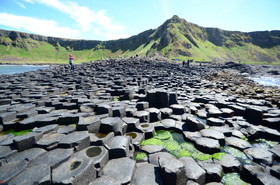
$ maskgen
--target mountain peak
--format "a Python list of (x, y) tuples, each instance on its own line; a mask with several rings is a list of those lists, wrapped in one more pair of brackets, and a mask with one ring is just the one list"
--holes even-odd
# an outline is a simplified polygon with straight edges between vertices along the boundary
[(174, 23), (178, 23), (182, 22), (183, 19), (178, 16), (179, 15), (175, 15), (170, 19), (169, 20), (169, 21)]

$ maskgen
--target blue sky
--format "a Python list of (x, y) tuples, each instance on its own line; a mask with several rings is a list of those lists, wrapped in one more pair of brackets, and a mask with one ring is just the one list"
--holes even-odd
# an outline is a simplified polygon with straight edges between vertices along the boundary
[(275, 30), (280, 30), (280, 0), (81, 0), (77, 1), (71, 0), (0, 0), (0, 29), (12, 30), (38, 34), (48, 36), (79, 39), (102, 40), (107, 40), (125, 38), (139, 33), (149, 29), (155, 29), (168, 19), (175, 15), (185, 19), (189, 22), (197, 24), (204, 27), (215, 27), (227, 30), (242, 31), (247, 32), (252, 31)]

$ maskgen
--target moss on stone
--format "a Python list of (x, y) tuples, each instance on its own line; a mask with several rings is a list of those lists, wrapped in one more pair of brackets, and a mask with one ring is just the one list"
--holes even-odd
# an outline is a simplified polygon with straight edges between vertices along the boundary
[(239, 174), (235, 173), (227, 173), (229, 174), (225, 174), (222, 179), (222, 183), (225, 185), (246, 185), (249, 183), (247, 183), (242, 180), (241, 179)]
[(191, 155), (192, 154), (188, 151), (183, 149), (178, 149), (180, 150), (177, 150), (171, 153), (178, 158), (185, 157), (190, 157)]
[(194, 146), (193, 144), (189, 143), (185, 143), (187, 142), (180, 144), (181, 147), (186, 150), (192, 153), (197, 151), (197, 150)]
[(154, 138), (162, 140), (164, 140), (172, 138), (172, 134), (168, 131), (164, 130), (160, 130), (156, 132), (154, 136)]
[(15, 136), (19, 136), (24, 135), (33, 131), (31, 129), (18, 131), (14, 129), (9, 129), (11, 130), (6, 131), (1, 134), (0, 135), (9, 134), (13, 134)]
[(135, 155), (135, 159), (136, 161), (140, 161), (144, 159), (146, 156), (147, 158), (147, 154), (143, 152), (140, 152)]
[(166, 150), (168, 151), (172, 151), (179, 150), (181, 148), (177, 141), (173, 140), (166, 140), (163, 145)]
[(200, 152), (195, 152), (197, 153), (193, 153), (192, 156), (193, 158), (198, 160), (203, 161), (208, 160), (212, 158), (212, 155), (207, 154)]
[(213, 160), (214, 159), (221, 160), (224, 155), (226, 155), (226, 153), (220, 152), (218, 153), (216, 153), (212, 155)]
[(143, 140), (141, 143), (142, 146), (149, 145), (163, 145), (163, 142), (161, 140), (153, 138), (151, 138), (149, 139)]

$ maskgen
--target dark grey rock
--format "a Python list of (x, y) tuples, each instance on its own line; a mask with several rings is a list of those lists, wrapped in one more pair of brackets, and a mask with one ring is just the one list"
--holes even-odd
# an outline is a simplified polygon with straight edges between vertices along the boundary
[(161, 113), (161, 118), (164, 119), (168, 119), (172, 113), (172, 109), (168, 108), (162, 108), (160, 109)]
[(199, 133), (201, 132), (194, 132), (184, 131), (183, 133), (185, 137), (186, 138), (191, 141), (195, 142), (197, 139), (202, 137), (203, 136)]
[[(46, 165), (34, 165), (25, 170), (17, 176), (7, 183), (10, 185), (19, 185), (36, 184), (40, 185), (47, 184), (51, 184), (51, 171), (50, 166)], [(34, 175), (35, 174), (37, 175)]]
[(187, 130), (193, 131), (197, 131), (201, 130), (205, 128), (205, 125), (200, 121), (191, 115), (189, 115), (186, 117), (186, 121), (185, 126)]
[(270, 152), (261, 148), (247, 148), (249, 149), (245, 149), (244, 151), (247, 156), (254, 161), (258, 163), (262, 163), (266, 165), (272, 165), (273, 163), (273, 153)]
[(111, 116), (116, 117), (121, 117), (122, 118), (126, 116), (125, 107), (118, 106), (120, 107), (112, 107), (112, 113), (113, 115)]
[(204, 184), (205, 182), (205, 178), (206, 174), (205, 170), (200, 167), (194, 160), (193, 158), (185, 157), (179, 159), (181, 160), (179, 161), (183, 162), (183, 163), (185, 167), (186, 175), (189, 180), (192, 180), (200, 184)]
[(232, 146), (241, 150), (248, 149), (246, 148), (250, 148), (253, 146), (250, 143), (244, 140), (234, 137), (229, 137), (225, 139), (227, 145)]
[(136, 107), (138, 111), (141, 111), (149, 108), (149, 102), (137, 102)]
[(144, 151), (149, 154), (150, 154), (162, 151), (163, 150), (163, 146), (155, 145), (144, 145), (146, 146), (141, 146), (140, 149)]
[(139, 163), (136, 165), (137, 167), (133, 176), (132, 181), (131, 179), (131, 184), (136, 185), (162, 185), (164, 184), (160, 175), (160, 171), (159, 167), (153, 165), (145, 162), (143, 163)]
[(90, 134), (90, 139), (91, 145), (100, 146), (104, 145), (107, 140), (109, 140), (109, 139), (114, 137), (114, 133), (112, 132), (111, 132), (107, 134), (97, 133)]
[(280, 161), (280, 144), (277, 145), (270, 149), (268, 150), (274, 154), (276, 160)]
[(103, 176), (99, 178), (98, 178), (94, 181), (89, 184), (90, 185), (121, 185), (121, 182), (117, 181), (114, 179), (108, 176)]
[(115, 117), (109, 117), (107, 118), (101, 119), (101, 123), (99, 131), (100, 133), (109, 134), (107, 133), (113, 132), (117, 135), (123, 135), (126, 131), (127, 125), (123, 122), (121, 118)]
[(266, 126), (270, 128), (275, 129), (279, 131), (280, 131), (280, 119), (279, 117), (277, 118), (266, 118), (262, 120), (262, 125)]
[(88, 132), (86, 131), (78, 131), (69, 134), (63, 137), (59, 142), (58, 147), (63, 148), (74, 148), (76, 152), (77, 151), (81, 150), (89, 146), (90, 146), (90, 136)]
[(220, 145), (218, 140), (202, 137), (195, 140), (195, 146), (201, 151), (205, 153), (211, 154), (215, 153), (220, 152)]
[(91, 133), (93, 133), (98, 132), (98, 131), (100, 127), (101, 122), (99, 117), (94, 116), (90, 116), (88, 117), (80, 117), (79, 121), (76, 128), (77, 131), (83, 131), (87, 130)]
[(56, 124), (51, 124), (53, 125), (49, 125), (42, 127), (38, 128), (34, 128), (33, 131), (33, 132), (46, 134), (53, 131), (57, 131), (58, 127), (58, 125)]
[(240, 172), (241, 168), (241, 164), (236, 158), (231, 155), (227, 154), (226, 154), (224, 155), (223, 155), (221, 160), (216, 162), (219, 164), (223, 167), (223, 171), (226, 173), (233, 172)]
[(68, 134), (74, 132), (76, 129), (77, 128), (73, 125), (70, 125), (66, 126), (62, 126), (58, 128), (57, 133), (62, 134)]
[(21, 161), (28, 160), (26, 161), (31, 161), (35, 159), (41, 155), (47, 152), (46, 150), (39, 148), (33, 148), (17, 153), (14, 155), (8, 158), (7, 157), (7, 161), (8, 163), (12, 162)]
[(14, 144), (17, 149), (19, 152), (25, 150), (29, 149), (35, 146), (36, 145), (36, 141), (37, 141), (41, 138), (43, 134), (41, 133), (30, 132), (30, 133), (20, 136), (18, 136), (14, 138), (13, 139)]
[(40, 156), (36, 159), (33, 162), (32, 160), (31, 166), (36, 165), (46, 165), (51, 167), (52, 169), (55, 168), (65, 161), (69, 159), (72, 155), (73, 153), (73, 149), (54, 149), (54, 150), (47, 152)]
[(25, 160), (21, 160), (21, 161), (10, 162), (1, 166), (0, 167), (0, 177), (1, 181), (8, 181), (10, 180), (21, 172), (27, 167), (28, 163), (29, 162)]
[(199, 165), (206, 171), (206, 181), (204, 182), (220, 182), (222, 177), (223, 170), (221, 165), (211, 162), (205, 162), (201, 161), (200, 163), (199, 161)]
[(55, 108), (53, 107), (39, 107), (35, 110), (37, 110), (38, 114), (47, 114), (55, 110)]
[(207, 118), (207, 125), (214, 126), (223, 126), (225, 124), (225, 120), (224, 120), (217, 118), (209, 117), (211, 118)]
[(161, 113), (159, 109), (155, 108), (150, 108), (145, 110), (148, 111), (150, 115), (149, 114), (150, 119), (150, 122), (155, 122), (161, 120)]
[(217, 140), (219, 141), (220, 145), (224, 145), (225, 141), (225, 138), (224, 134), (223, 134), (220, 132), (213, 129), (202, 129), (204, 130), (200, 130), (201, 135), (204, 137), (206, 137)]
[(173, 156), (162, 156), (160, 155), (158, 159), (158, 161), (160, 168), (161, 175), (165, 184), (184, 185), (186, 184), (187, 180), (186, 172), (184, 164)]
[(109, 114), (107, 115), (111, 116), (113, 115), (112, 108), (108, 103), (100, 103), (102, 104), (97, 104), (96, 111), (97, 114)]
[(172, 109), (172, 113), (176, 115), (181, 115), (185, 113), (186, 111), (185, 112), (185, 107), (182, 105), (176, 104), (174, 104), (169, 107)]
[(139, 119), (131, 117), (126, 117), (122, 118), (123, 122), (127, 124), (127, 132), (131, 132), (136, 131), (137, 126), (141, 123), (140, 122)]
[(1, 125), (5, 122), (11, 121), (15, 119), (16, 119), (17, 114), (15, 113), (17, 112), (4, 112), (6, 113), (1, 113), (0, 116), (0, 125)]
[(42, 138), (38, 141), (36, 142), (37, 146), (38, 146), (45, 149), (50, 150), (56, 147), (60, 141), (61, 140), (66, 136), (64, 134), (60, 134), (55, 132), (51, 132), (53, 133), (44, 134)]
[(120, 158), (123, 157), (127, 157), (129, 152), (129, 146), (130, 142), (129, 137), (123, 136), (116, 136), (114, 137), (109, 139), (105, 142), (105, 146), (109, 151), (109, 155), (110, 159)]
[(141, 111), (136, 111), (133, 116), (134, 117), (139, 119), (140, 123), (146, 123), (150, 122), (150, 116), (149, 118), (150, 115), (148, 111), (143, 111), (145, 110)]
[(262, 122), (263, 116), (263, 110), (261, 108), (254, 106), (248, 106), (245, 111), (244, 116), (249, 122), (256, 125), (260, 124), (261, 120)]
[(135, 171), (136, 166), (136, 162), (130, 158), (124, 157), (125, 158), (114, 159), (110, 160), (106, 165), (101, 172), (101, 177), (106, 176), (110, 177), (115, 180), (121, 183), (122, 184), (129, 184)]

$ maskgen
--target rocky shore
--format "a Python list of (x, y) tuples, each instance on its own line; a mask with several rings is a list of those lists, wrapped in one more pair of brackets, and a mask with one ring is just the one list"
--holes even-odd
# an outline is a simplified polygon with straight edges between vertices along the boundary
[(230, 63), (223, 65), (192, 65), (188, 69), (180, 64), (144, 58), (96, 61), (77, 65), (74, 73), (69, 72), (69, 65), (61, 65), (46, 69), (14, 75), (0, 75), (0, 180), (10, 184), (48, 184), (133, 185), (148, 185), (159, 184), (163, 185), (230, 184), (280, 184), (280, 93), (278, 88), (260, 86), (240, 74), (250, 73), (251, 67), (240, 64)]

